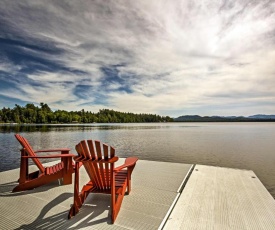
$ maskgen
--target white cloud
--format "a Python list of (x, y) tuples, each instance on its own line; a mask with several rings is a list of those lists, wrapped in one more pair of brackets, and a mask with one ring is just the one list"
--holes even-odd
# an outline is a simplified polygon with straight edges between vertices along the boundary
[(0, 71), (6, 72), (6, 73), (19, 71), (21, 68), (21, 66), (17, 65), (13, 65), (10, 61), (6, 60), (0, 60)]
[[(70, 73), (61, 70), (56, 72), (38, 71), (28, 75), (28, 78), (41, 84), (38, 88), (31, 85), (24, 85), (25, 95), (21, 96), (26, 100), (43, 101), (60, 107), (75, 109), (108, 107), (123, 111), (159, 113), (171, 111), (171, 116), (178, 116), (172, 111), (192, 112), (203, 115), (222, 114), (251, 115), (247, 113), (275, 113), (274, 101), (275, 71), (275, 47), (274, 38), (275, 16), (271, 9), (275, 7), (275, 3), (266, 1), (253, 2), (240, 0), (232, 2), (224, 1), (151, 1), (82, 1), (78, 2), (52, 1), (46, 3), (42, 1), (6, 2), (6, 9), (3, 13), (6, 20), (13, 29), (18, 29), (26, 37), (38, 40), (43, 47), (43, 40), (63, 51), (59, 54), (43, 54), (45, 58), (61, 64), (70, 69), (82, 70), (84, 74)], [(74, 95), (75, 86), (85, 84), (93, 87), (92, 94), (104, 95), (105, 104), (93, 106), (94, 98), (89, 97), (85, 100)], [(124, 83), (115, 80), (106, 87), (106, 77), (101, 68), (117, 65), (118, 76)], [(119, 90), (123, 83), (132, 90), (132, 94)], [(83, 108), (84, 103), (91, 104)], [(39, 96), (42, 90), (44, 96)], [(56, 103), (63, 100), (63, 104)], [(73, 84), (64, 84), (69, 81)]]

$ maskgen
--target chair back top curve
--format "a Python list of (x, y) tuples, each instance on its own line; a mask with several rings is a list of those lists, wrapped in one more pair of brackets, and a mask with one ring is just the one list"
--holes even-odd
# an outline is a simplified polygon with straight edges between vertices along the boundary
[(97, 190), (109, 190), (111, 187), (111, 178), (113, 171), (114, 166), (114, 162), (119, 159), (115, 156), (115, 149), (112, 147), (100, 142), (96, 140), (95, 141), (91, 140), (83, 140), (76, 145), (76, 150), (78, 155), (75, 159), (76, 162), (82, 162), (89, 176), (91, 181)]
[[(16, 139), (17, 139), (23, 148), (24, 151), (30, 156), (36, 156), (36, 155), (33, 149), (27, 140), (28, 139), (26, 139), (20, 135), (19, 134), (15, 134)], [(45, 172), (45, 168), (39, 160), (40, 159), (35, 158), (31, 158), (36, 165), (43, 174)]]

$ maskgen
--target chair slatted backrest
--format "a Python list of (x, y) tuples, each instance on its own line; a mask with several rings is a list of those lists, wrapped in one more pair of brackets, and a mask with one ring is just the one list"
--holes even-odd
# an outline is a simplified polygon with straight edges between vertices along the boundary
[(97, 152), (97, 148), (95, 148), (94, 142), (92, 140), (88, 140), (87, 142), (88, 144), (91, 156), (91, 167), (93, 174), (94, 179), (95, 181), (96, 187), (102, 190), (103, 190), (103, 182), (101, 178), (101, 172), (99, 167), (97, 163), (98, 160), (101, 160), (100, 156), (98, 156)]
[(76, 144), (76, 151), (78, 152), (79, 158), (78, 156), (77, 160), (83, 162), (85, 168), (89, 176), (93, 183), (95, 183), (94, 179), (93, 179), (94, 177), (92, 173), (91, 168), (89, 164), (89, 162), (91, 159), (88, 149), (88, 148), (85, 141), (81, 141), (77, 146)]
[[(36, 155), (33, 149), (27, 140), (28, 139), (26, 139), (18, 134), (15, 134), (16, 139), (17, 139), (23, 148), (23, 149), (25, 152), (26, 153), (30, 156), (36, 156)], [(39, 160), (40, 159), (35, 158), (31, 158), (33, 161), (37, 166), (42, 173), (46, 172), (45, 171), (45, 168)]]
[(76, 150), (79, 155), (78, 160), (83, 162), (85, 168), (92, 182), (97, 189), (102, 190), (106, 190), (110, 189), (111, 185), (111, 178), (113, 166), (109, 163), (107, 161), (115, 156), (115, 150), (113, 147), (103, 144), (99, 141), (87, 140), (87, 143), (84, 139), (76, 146)]

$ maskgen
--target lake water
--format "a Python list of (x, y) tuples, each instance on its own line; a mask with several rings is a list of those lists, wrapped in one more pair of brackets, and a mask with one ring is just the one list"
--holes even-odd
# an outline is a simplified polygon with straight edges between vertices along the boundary
[(68, 125), (27, 125), (21, 126), (7, 125), (0, 125), (0, 171), (18, 168), (20, 161), (20, 145), (14, 137), (14, 133), (19, 133), (29, 140), (34, 149), (56, 148), (65, 147), (71, 148), (73, 153), (76, 153), (74, 147), (80, 140), (87, 139), (95, 139), (100, 140), (115, 147), (117, 156), (124, 157), (134, 155), (144, 160), (176, 162), (191, 164), (200, 164), (253, 170), (272, 195), (275, 197), (275, 123), (269, 122), (263, 122), (261, 123), (169, 123), (123, 124), (102, 124)]

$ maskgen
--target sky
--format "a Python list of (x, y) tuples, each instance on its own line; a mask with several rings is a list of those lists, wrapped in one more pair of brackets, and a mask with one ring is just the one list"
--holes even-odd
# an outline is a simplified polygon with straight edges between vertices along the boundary
[(197, 114), (205, 116), (218, 115), (222, 116), (264, 114), (275, 114), (275, 0), (254, 1), (250, 0), (206, 0), (202, 1), (186, 0), (132, 0), (96, 1), (82, 0), (76, 1), (0, 0), (0, 108), (5, 107), (13, 108), (16, 104), (24, 106), (27, 102), (38, 105), (42, 102), (48, 104), (53, 110), (62, 109), (69, 111), (83, 109), (97, 113), (99, 109), (111, 109), (123, 112), (150, 113), (174, 117)]

